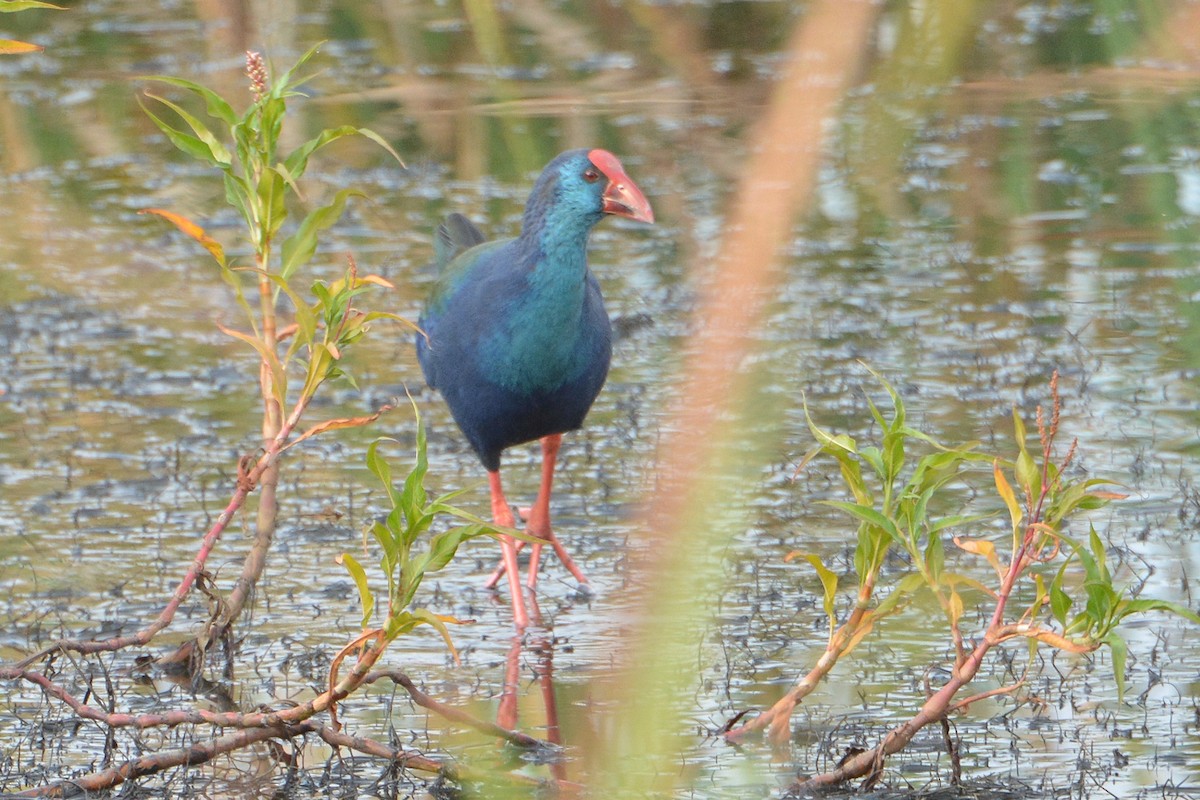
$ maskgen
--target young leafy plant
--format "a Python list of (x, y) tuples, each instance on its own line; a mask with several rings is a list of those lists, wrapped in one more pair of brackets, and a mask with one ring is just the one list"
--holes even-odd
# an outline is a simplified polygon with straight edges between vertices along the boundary
[[(446, 623), (458, 623), (456, 619), (411, 606), (417, 591), (426, 575), (439, 571), (449, 564), (462, 542), (482, 536), (497, 536), (500, 532), (491, 524), (449, 503), (465, 490), (452, 491), (430, 499), (424, 484), (428, 469), (425, 428), (414, 402), (413, 407), (417, 425), (415, 464), (399, 489), (394, 483), (390, 466), (379, 451), (380, 444), (396, 440), (379, 438), (367, 448), (367, 466), (385, 488), (391, 507), (385, 518), (372, 523), (368, 529), (381, 552), (379, 565), (386, 582), (386, 607), (381, 603), (360, 561), (349, 553), (343, 553), (338, 559), (345, 567), (357, 586), (363, 610), (362, 627), (377, 632), (385, 644), (423, 624), (431, 625), (441, 634), (457, 660)], [(463, 522), (429, 536), (425, 536), (443, 516)], [(380, 620), (373, 629), (371, 623), (381, 608)], [(367, 545), (364, 531), (364, 552)]]
[[(869, 784), (880, 777), (884, 758), (902, 749), (922, 727), (987, 696), (1016, 692), (1024, 681), (957, 700), (958, 692), (975, 678), (989, 649), (1014, 639), (1027, 639), (1032, 650), (1041, 644), (1084, 655), (1106, 645), (1112, 651), (1115, 686), (1123, 694), (1126, 647), (1116, 628), (1128, 616), (1149, 611), (1168, 611), (1200, 623), (1200, 616), (1174, 602), (1132, 596), (1128, 589), (1115, 586), (1105, 546), (1093, 527), (1086, 547), (1063, 533), (1065, 523), (1079, 513), (1098, 508), (1123, 496), (1102, 488), (1112, 481), (1066, 476), (1077, 445), (1073, 443), (1061, 459), (1055, 453), (1061, 410), (1056, 374), (1051, 381), (1052, 411), (1036, 410), (1040, 452), (1029, 451), (1025, 423), (1014, 411), (1016, 457), (1009, 462), (977, 453), (975, 443), (950, 448), (907, 426), (904, 405), (892, 387), (879, 378), (893, 404), (890, 419), (867, 400), (879, 433), (879, 444), (862, 446), (846, 435), (829, 432), (807, 418), (818, 445), (800, 467), (819, 454), (835, 458), (852, 501), (829, 501), (859, 523), (854, 565), (859, 590), (850, 617), (839, 626), (835, 611), (840, 578), (812, 554), (796, 552), (815, 567), (823, 588), (831, 633), (824, 655), (773, 708), (726, 736), (734, 737), (769, 726), (775, 740), (787, 738), (791, 711), (876, 625), (923, 591), (933, 597), (942, 611), (955, 657), (950, 680), (931, 694), (914, 717), (891, 731), (876, 747), (845, 760), (838, 768), (800, 785), (805, 792), (866, 774)], [(987, 462), (993, 488), (1012, 521), (1007, 556), (990, 536), (953, 536), (957, 549), (984, 559), (992, 574), (968, 574), (948, 566), (946, 540), (949, 530), (970, 528), (993, 514), (941, 513), (964, 493), (950, 484), (974, 485), (980, 472), (965, 468)], [(885, 556), (899, 547), (910, 570), (896, 578), (883, 600), (876, 600)], [(1030, 584), (1035, 601), (1015, 620), (1006, 611), (1020, 580)], [(985, 611), (986, 627), (970, 638), (960, 630), (968, 607)], [(915, 443), (930, 448), (901, 479)], [(987, 496), (982, 487), (975, 486), (974, 496)], [(1083, 609), (1071, 617), (1070, 610), (1081, 603)]]
[[(252, 101), (243, 113), (235, 112), (233, 104), (207, 87), (182, 78), (155, 75), (147, 80), (176, 89), (181, 89), (203, 103), (205, 120), (163, 95), (145, 92), (155, 109), (141, 103), (149, 118), (178, 149), (220, 171), (227, 201), (240, 215), (252, 260), (249, 264), (228, 256), (223, 245), (190, 219), (165, 209), (148, 209), (144, 212), (165, 218), (207, 250), (246, 316), (243, 329), (220, 325), (221, 330), (253, 348), (260, 362), (259, 389), (263, 404), (263, 447), (268, 457), (256, 472), (247, 471), (238, 485), (260, 490), (255, 542), (222, 614), (196, 639), (200, 652), (225, 633), (238, 615), (263, 569), (279, 508), (275, 494), (280, 469), (278, 458), (322, 383), (338, 377), (353, 382), (340, 366), (346, 349), (363, 335), (372, 321), (383, 318), (411, 324), (391, 313), (359, 310), (353, 301), (371, 286), (392, 287), (386, 280), (374, 275), (359, 276), (352, 258), (343, 277), (327, 284), (319, 279), (309, 284), (313, 300), (305, 300), (295, 283), (316, 254), (320, 235), (339, 220), (349, 199), (364, 194), (355, 188), (339, 188), (326, 203), (304, 213), (293, 227), (286, 225), (304, 196), (299, 185), (316, 151), (341, 138), (357, 134), (379, 144), (399, 162), (400, 158), (376, 132), (348, 125), (327, 129), (286, 153), (281, 151), (288, 101), (301, 96), (299, 89), (307, 80), (296, 73), (318, 51), (316, 46), (275, 79), (258, 53), (246, 53)], [(300, 440), (327, 429), (369, 422), (375, 417), (325, 422), (307, 431)], [(280, 296), (290, 303), (293, 319), (288, 325), (280, 321)], [(173, 660), (191, 660), (192, 650), (181, 650)], [(293, 381), (294, 366), (299, 368), (300, 381)], [(256, 286), (257, 303), (247, 298)]]
[[(314, 152), (347, 135), (361, 135), (379, 144), (402, 163), (395, 151), (375, 131), (349, 126), (326, 129), (281, 157), (278, 151), (288, 100), (301, 95), (298, 90), (308, 79), (296, 77), (296, 71), (318, 51), (314, 46), (277, 79), (271, 81), (264, 61), (257, 53), (247, 53), (248, 70), (254, 102), (239, 116), (229, 102), (206, 87), (182, 78), (155, 76), (147, 79), (186, 90), (204, 101), (206, 112), (223, 136), (175, 102), (147, 91), (146, 96), (173, 113), (184, 125), (171, 124), (142, 103), (147, 115), (178, 149), (221, 170), (226, 200), (241, 215), (254, 255), (254, 265), (239, 265), (227, 257), (222, 245), (192, 221), (161, 208), (146, 211), (164, 217), (206, 247), (246, 314), (249, 333), (226, 331), (256, 348), (264, 362), (263, 393), (283, 408), (287, 397), (289, 361), (299, 348), (308, 348), (307, 368), (300, 395), (308, 398), (322, 381), (332, 376), (332, 364), (342, 356), (338, 341), (329, 341), (329, 330), (349, 334), (339, 342), (343, 347), (360, 334), (367, 319), (354, 324), (347, 318), (349, 300), (368, 283), (391, 286), (377, 276), (343, 284), (348, 291), (339, 297), (319, 283), (311, 287), (319, 302), (312, 315), (290, 282), (300, 268), (310, 262), (316, 253), (319, 235), (339, 220), (350, 197), (366, 195), (354, 188), (340, 188), (326, 204), (308, 211), (291, 233), (278, 242), (290, 213), (287, 196), (302, 197), (299, 185)], [(294, 344), (281, 356), (275, 349), (281, 337), (274, 310), (280, 292), (291, 300), (296, 316)], [(257, 283), (260, 298), (257, 310), (246, 299), (246, 277)], [(323, 321), (326, 335), (320, 342), (316, 339), (317, 321)], [(407, 323), (391, 314), (375, 313), (370, 318), (389, 317)]]

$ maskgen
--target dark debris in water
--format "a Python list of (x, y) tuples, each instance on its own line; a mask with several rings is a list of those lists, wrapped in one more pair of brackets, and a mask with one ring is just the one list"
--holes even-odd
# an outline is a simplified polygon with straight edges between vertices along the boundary
[[(1047, 791), (1016, 780), (984, 780), (965, 783), (961, 785), (932, 785), (918, 789), (883, 788), (865, 792), (839, 790), (817, 795), (826, 798), (853, 797), (857, 800), (1039, 800), (1043, 798), (1055, 798), (1060, 796), (1057, 791)], [(787, 800), (797, 800), (815, 795), (793, 793), (786, 795)]]

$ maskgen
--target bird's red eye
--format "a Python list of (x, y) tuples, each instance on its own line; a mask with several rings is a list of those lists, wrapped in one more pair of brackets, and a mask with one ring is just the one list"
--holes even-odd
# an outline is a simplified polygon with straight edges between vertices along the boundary
[(596, 182), (600, 178), (600, 173), (593, 167), (588, 167), (583, 173), (583, 177), (587, 182), (592, 183)]

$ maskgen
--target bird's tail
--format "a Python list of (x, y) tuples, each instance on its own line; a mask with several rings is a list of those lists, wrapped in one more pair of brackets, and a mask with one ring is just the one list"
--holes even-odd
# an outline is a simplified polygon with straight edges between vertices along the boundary
[(443, 268), (462, 252), (484, 242), (483, 233), (464, 215), (452, 212), (438, 227), (435, 239), (435, 256), (439, 269)]

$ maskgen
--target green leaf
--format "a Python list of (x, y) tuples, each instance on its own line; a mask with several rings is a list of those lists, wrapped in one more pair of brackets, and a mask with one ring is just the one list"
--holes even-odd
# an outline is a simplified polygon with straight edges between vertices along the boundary
[(262, 161), (264, 165), (274, 163), (275, 159), (275, 153), (286, 112), (286, 102), (280, 97), (272, 95), (263, 99), (258, 106), (258, 119)]
[(1062, 588), (1063, 573), (1061, 569), (1050, 585), (1050, 604), (1052, 613), (1055, 619), (1065, 628), (1067, 615), (1073, 603), (1072, 599)]
[(307, 367), (305, 382), (300, 395), (307, 398), (314, 396), (320, 385), (329, 378), (334, 369), (337, 359), (334, 354), (324, 342), (313, 342), (309, 348), (309, 361)]
[(865, 398), (870, 412), (876, 422), (885, 433), (890, 429), (890, 426), (869, 396)]
[(177, 129), (167, 123), (155, 114), (138, 97), (138, 102), (142, 109), (168, 139), (178, 149), (190, 156), (199, 160), (206, 161), (214, 165), (221, 166), (215, 158), (211, 149), (201, 139)]
[(235, 174), (231, 171), (225, 171), (223, 175), (226, 200), (228, 204), (237, 210), (248, 225), (253, 221), (249, 211), (250, 190), (244, 178)]
[(481, 536), (486, 534), (485, 526), (475, 524), (455, 527), (434, 536), (430, 542), (429, 558), (425, 566), (425, 572), (436, 572), (448, 565), (454, 556), (460, 544), (464, 541)]
[(943, 572), (945, 556), (943, 543), (940, 536), (935, 534), (931, 534), (925, 550), (925, 562), (931, 578), (935, 583), (939, 581)]
[(833, 455), (839, 463), (841, 473), (843, 480), (854, 496), (856, 501), (862, 505), (873, 505), (871, 493), (864, 480), (859, 462), (845, 451), (834, 449), (824, 448), (826, 452)]
[(386, 524), (376, 521), (370, 527), (373, 536), (383, 551), (380, 563), (381, 568), (388, 580), (389, 590), (389, 597), (394, 590), (395, 578), (395, 569), (400, 560), (400, 551), (402, 544), (391, 528)]
[(832, 435), (815, 424), (810, 415), (805, 398), (803, 405), (806, 421), (815, 439), (824, 446), (853, 454), (857, 452), (854, 440), (846, 434)]
[(1029, 496), (1036, 499), (1041, 494), (1041, 474), (1029, 452), (1025, 450), (1021, 450), (1016, 461), (1014, 469), (1016, 478), (1020, 486), (1027, 491)]
[(388, 152), (402, 167), (406, 166), (399, 154), (385, 139), (373, 130), (365, 128), (358, 128), (356, 133), (376, 143)]
[(995, 514), (975, 514), (973, 515), (952, 515), (939, 519), (931, 524), (928, 529), (932, 533), (940, 531), (946, 528), (964, 526), (969, 525), (975, 522), (991, 518)]
[(273, 169), (266, 169), (263, 173), (257, 186), (256, 193), (259, 205), (260, 245), (265, 246), (272, 240), (287, 217), (285, 202), (285, 183), (281, 174)]
[(1184, 605), (1169, 601), (1151, 598), (1128, 599), (1122, 602), (1122, 609), (1121, 618), (1134, 613), (1142, 613), (1152, 611), (1163, 611), (1175, 614), (1200, 625), (1200, 615)]
[(347, 553), (342, 553), (336, 560), (346, 567), (357, 587), (363, 609), (362, 628), (367, 629), (374, 607), (375, 601), (374, 596), (370, 589), (365, 570), (354, 557)]
[[(959, 467), (963, 462), (969, 458), (970, 454), (957, 450), (927, 454), (919, 459), (908, 484), (914, 492), (920, 493), (932, 488), (937, 488), (957, 476)], [(906, 430), (905, 434), (912, 438), (911, 433)]]
[(1111, 577), (1107, 569), (1106, 560), (1106, 549), (1097, 532), (1094, 526), (1090, 526), (1089, 538), (1089, 542), (1101, 580), (1111, 583)]
[(835, 603), (838, 584), (838, 576), (824, 565), (819, 555), (811, 553), (795, 552), (788, 555), (788, 559), (795, 557), (802, 557), (811, 564), (816, 571), (823, 587), (824, 598), (823, 604), (829, 623), (831, 637), (836, 629)]
[(418, 619), (410, 612), (406, 610), (392, 614), (386, 621), (384, 627), (385, 637), (390, 641), (412, 630), (423, 622)]
[(168, 76), (152, 75), (143, 79), (163, 83), (192, 91), (205, 100), (207, 113), (213, 118), (224, 122), (232, 127), (237, 121), (237, 116), (229, 104), (215, 92), (204, 86), (189, 80)]
[(34, 8), (40, 8), (58, 10), (64, 10), (64, 7), (59, 6), (37, 0), (4, 0), (0, 5), (0, 13), (8, 13), (26, 10)]
[(334, 305), (334, 301), (328, 287), (321, 281), (315, 281), (311, 287), (310, 290), (315, 297), (317, 297), (319, 304), (324, 308), (328, 309)]
[(398, 508), (400, 504), (400, 495), (393, 486), (390, 467), (377, 450), (381, 442), (391, 442), (395, 444), (400, 444), (397, 440), (386, 437), (379, 437), (368, 446), (366, 461), (368, 469), (373, 473), (388, 492), (390, 503), (394, 508)]
[(898, 530), (893, 522), (874, 508), (858, 504), (839, 501), (821, 501), (823, 505), (828, 505), (842, 510), (851, 515), (883, 531), (894, 541), (903, 544), (903, 540)]
[(285, 240), (282, 246), (282, 263), (279, 274), (285, 279), (289, 278), (297, 268), (308, 262), (315, 253), (319, 233), (335, 224), (341, 216), (348, 198), (352, 196), (365, 197), (364, 193), (355, 189), (344, 189), (337, 192), (329, 204), (314, 210), (307, 215), (293, 234)]
[(167, 99), (149, 92), (145, 92), (146, 96), (155, 100), (171, 109), (188, 124), (197, 138), (208, 148), (209, 154), (208, 159), (215, 165), (228, 168), (231, 164), (231, 155), (223, 143), (218, 140), (205, 124), (178, 105)]
[(1123, 638), (1113, 630), (1105, 636), (1102, 641), (1110, 647), (1114, 677), (1117, 686), (1119, 702), (1123, 702), (1125, 687), (1125, 668), (1127, 656), (1127, 645)]
[(864, 363), (863, 365), (867, 370), (883, 387), (892, 399), (894, 416), (890, 426), (884, 425), (881, 421), (881, 426), (892, 431), (898, 431), (904, 427), (906, 419), (905, 409), (902, 400), (894, 388), (881, 374)]
[(902, 471), (905, 461), (905, 437), (898, 433), (890, 433), (884, 436), (884, 462), (887, 469), (886, 478), (889, 482), (895, 479)]
[(404, 511), (406, 518), (411, 522), (421, 515), (421, 510), (425, 507), (427, 500), (427, 494), (423, 483), (428, 467), (426, 448), (426, 436), (423, 423), (418, 414), (417, 421), (416, 462), (406, 479), (401, 494), (400, 504)]
[(872, 561), (872, 555), (875, 548), (875, 543), (868, 526), (862, 524), (858, 532), (857, 542), (854, 555), (854, 566), (855, 572), (859, 579), (860, 587), (864, 584), (871, 571)]
[(1086, 613), (1091, 620), (1099, 627), (1105, 626), (1109, 622), (1110, 615), (1119, 600), (1110, 584), (1099, 582), (1085, 582), (1084, 589), (1087, 596)]
[(884, 456), (881, 450), (874, 446), (865, 446), (858, 452), (862, 459), (868, 463), (879, 477), (885, 481), (888, 479), (888, 469), (885, 463)]
[(1027, 434), (1026, 427), (1015, 405), (1014, 404), (1012, 414), (1013, 420), (1015, 441), (1018, 447), (1019, 451), (1026, 451)]
[(309, 159), (313, 153), (330, 143), (346, 136), (360, 135), (380, 145), (389, 153), (403, 166), (403, 161), (393, 148), (378, 134), (371, 130), (347, 125), (323, 130), (318, 135), (299, 146), (288, 155), (285, 160), (286, 167), (298, 178), (305, 173)]
[(296, 71), (314, 56), (325, 43), (325, 41), (321, 41), (312, 46), (286, 71), (277, 80), (273, 82), (272, 91), (278, 94), (288, 91), (295, 86), (307, 79), (307, 78), (295, 83), (293, 76)]
[(875, 607), (875, 614), (879, 617), (894, 613), (902, 602), (925, 584), (925, 579), (920, 573), (914, 572), (906, 575), (898, 582), (893, 590)]

